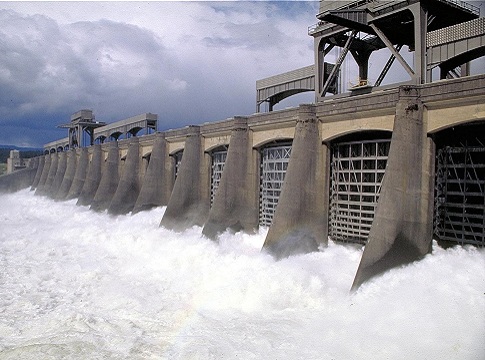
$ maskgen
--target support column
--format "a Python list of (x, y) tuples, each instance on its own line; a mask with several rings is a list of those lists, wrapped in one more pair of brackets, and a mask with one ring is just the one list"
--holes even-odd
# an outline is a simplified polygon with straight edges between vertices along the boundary
[(68, 193), (66, 197), (66, 200), (77, 198), (80, 196), (87, 174), (89, 163), (89, 159), (88, 148), (82, 147), (80, 150), (79, 158), (76, 163), (77, 163), (74, 178)]
[(36, 188), (35, 195), (42, 195), (44, 192), (45, 183), (46, 183), (49, 171), (52, 161), (51, 154), (46, 154), (45, 156), (44, 165), (41, 176), (39, 180), (39, 182)]
[(325, 161), (327, 157), (321, 142), (319, 132), (319, 122), (315, 114), (315, 107), (311, 105), (300, 105), (298, 117), (289, 165), (286, 173), (285, 180), (272, 223), (264, 244), (262, 248), (279, 259), (292, 255), (317, 251), (319, 246), (327, 244), (328, 232), (328, 209), (325, 205), (325, 190), (328, 186)]
[(359, 267), (351, 289), (356, 289), (366, 280), (391, 268), (420, 259), (431, 251), (433, 212), (434, 148), (434, 143), (427, 135), (427, 125), (423, 115), (423, 105), (419, 99), (419, 87), (402, 86), (400, 90), (400, 99), (396, 107), (396, 112), (389, 154), (378, 203), (374, 219)]
[(93, 152), (90, 164), (89, 165), (85, 181), (81, 192), (76, 205), (82, 205), (86, 206), (91, 204), (94, 198), (100, 183), (101, 179), (102, 168), (103, 158), (103, 154), (100, 143), (93, 146)]
[(425, 83), (426, 77), (426, 48), (427, 26), (427, 11), (421, 6), (421, 2), (418, 2), (410, 6), (410, 10), (412, 11), (414, 18), (414, 68), (416, 79), (416, 84), (421, 84)]
[(62, 183), (67, 167), (67, 154), (65, 151), (61, 151), (63, 152), (58, 153), (58, 165), (56, 173), (51, 187), (49, 190), (48, 194), (51, 198), (55, 199)]
[(102, 171), (101, 181), (100, 182), (92, 203), (90, 209), (96, 211), (104, 211), (108, 208), (115, 193), (120, 179), (119, 174), (119, 167), (120, 159), (118, 145), (118, 141), (114, 141), (108, 144), (108, 155)]
[(76, 149), (71, 149), (67, 154), (67, 166), (65, 172), (64, 177), (57, 193), (55, 197), (56, 200), (64, 200), (69, 192), (75, 175), (77, 164), (77, 158)]
[(133, 213), (150, 209), (155, 207), (167, 205), (170, 197), (171, 189), (171, 175), (169, 171), (166, 171), (166, 163), (170, 161), (167, 151), (167, 142), (163, 133), (157, 133), (153, 146), (148, 166), (139, 195), (134, 206)]
[(38, 159), (38, 165), (37, 169), (31, 188), (31, 190), (35, 190), (36, 189), (38, 185), (44, 168), (45, 162), (45, 156), (39, 156)]
[(140, 146), (138, 137), (131, 138), (122, 174), (115, 193), (108, 209), (108, 212), (115, 215), (126, 214), (132, 211), (139, 193), (141, 185), (139, 177), (140, 165)]
[(210, 207), (210, 189), (203, 186), (207, 181), (209, 174), (209, 165), (206, 160), (204, 155), (202, 143), (202, 138), (199, 126), (191, 126), (185, 142), (183, 157), (170, 199), (160, 225), (166, 228), (178, 231), (182, 231), (195, 225), (199, 226), (203, 226), (207, 219)]
[(361, 51), (354, 50), (350, 50), (351, 53), (359, 68), (359, 87), (364, 81), (367, 85), (368, 79), (368, 67), (369, 59), (372, 53), (372, 50), (359, 50)]
[(257, 175), (254, 173), (253, 164), (257, 163), (253, 156), (253, 150), (250, 143), (249, 134), (249, 129), (247, 125), (247, 118), (241, 117), (235, 117), (227, 156), (221, 180), (211, 209), (209, 214), (209, 218), (203, 229), (203, 234), (209, 238), (216, 240), (218, 235), (228, 229), (234, 232), (241, 231), (252, 233), (258, 228), (258, 188), (254, 186), (254, 179)]
[(57, 172), (57, 168), (59, 163), (59, 154), (57, 153), (52, 153), (51, 156), (51, 163), (47, 177), (43, 190), (41, 194), (42, 195), (49, 195), (51, 190), (51, 188), (54, 182), (55, 176)]

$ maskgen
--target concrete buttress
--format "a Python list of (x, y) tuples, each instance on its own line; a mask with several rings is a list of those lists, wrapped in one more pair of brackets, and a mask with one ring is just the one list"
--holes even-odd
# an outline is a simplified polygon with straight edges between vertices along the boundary
[(101, 176), (103, 159), (103, 154), (101, 145), (97, 144), (93, 146), (93, 153), (89, 165), (86, 177), (81, 193), (78, 198), (77, 205), (82, 205), (86, 206), (91, 204), (95, 196), (101, 180)]
[(218, 235), (228, 229), (235, 232), (239, 231), (254, 232), (258, 227), (258, 212), (254, 210), (258, 208), (258, 190), (253, 181), (257, 176), (254, 172), (252, 164), (256, 163), (256, 159), (253, 159), (253, 150), (250, 144), (249, 131), (247, 124), (247, 118), (241, 117), (235, 117), (227, 156), (222, 177), (209, 214), (209, 218), (203, 229), (203, 234), (209, 238), (216, 240)]
[(419, 87), (401, 86), (399, 92), (399, 100), (397, 104), (393, 131), (387, 164), (375, 215), (365, 248), (352, 287), (353, 291), (368, 279), (391, 268), (399, 266), (420, 259), (431, 251), (433, 215), (434, 144), (427, 136), (427, 127), (426, 120), (423, 116), (423, 104), (419, 100)]
[(325, 190), (328, 183), (326, 174), (327, 160), (327, 147), (321, 144), (319, 132), (319, 122), (316, 117), (313, 105), (300, 105), (290, 159), (284, 183), (272, 223), (263, 246), (263, 250), (269, 252), (278, 259), (301, 253), (317, 251), (319, 246), (327, 244), (328, 230), (328, 211), (325, 206)]
[(44, 191), (45, 183), (46, 183), (49, 171), (52, 161), (52, 154), (46, 154), (45, 157), (44, 165), (41, 176), (39, 180), (39, 182), (36, 188), (35, 195), (42, 195)]
[(37, 169), (33, 182), (31, 186), (31, 190), (35, 190), (37, 187), (39, 183), (42, 173), (45, 163), (45, 156), (39, 156), (38, 159), (38, 165)]
[(120, 161), (119, 150), (117, 141), (109, 142), (108, 154), (104, 164), (100, 183), (90, 207), (91, 210), (98, 211), (104, 211), (108, 208), (115, 193), (119, 182), (119, 165)]
[(48, 194), (51, 198), (56, 199), (58, 193), (64, 177), (67, 167), (67, 153), (64, 151), (58, 153), (58, 164), (55, 176), (52, 184), (48, 192)]
[(52, 153), (51, 156), (51, 162), (46, 181), (45, 182), (43, 190), (41, 194), (42, 195), (49, 195), (51, 190), (52, 185), (53, 185), (59, 162), (59, 154), (57, 153)]
[(138, 137), (132, 137), (130, 141), (126, 158), (122, 173), (115, 193), (108, 208), (108, 212), (114, 215), (126, 214), (132, 211), (139, 194), (141, 185), (139, 176), (140, 172), (140, 146)]
[(76, 198), (80, 196), (86, 177), (88, 169), (89, 163), (89, 156), (87, 148), (84, 147), (80, 149), (80, 153), (79, 157), (76, 162), (76, 166), (75, 173), (71, 186), (67, 195), (65, 199), (68, 200)]
[(166, 162), (169, 161), (167, 154), (167, 143), (163, 133), (158, 133), (155, 140), (149, 162), (146, 174), (145, 174), (139, 195), (134, 206), (133, 213), (150, 209), (154, 207), (167, 205), (168, 201), (170, 197), (171, 183), (167, 175), (171, 175), (169, 172), (165, 171)]
[(64, 200), (67, 196), (71, 187), (75, 175), (77, 164), (77, 156), (76, 149), (71, 149), (67, 154), (67, 164), (63, 179), (61, 183), (58, 191), (54, 198), (57, 200)]
[(185, 142), (184, 152), (180, 167), (168, 205), (160, 224), (163, 227), (177, 231), (182, 231), (195, 225), (199, 226), (203, 226), (207, 219), (210, 207), (209, 189), (207, 185), (209, 173), (209, 166), (204, 154), (202, 144), (202, 138), (199, 126), (190, 126)]

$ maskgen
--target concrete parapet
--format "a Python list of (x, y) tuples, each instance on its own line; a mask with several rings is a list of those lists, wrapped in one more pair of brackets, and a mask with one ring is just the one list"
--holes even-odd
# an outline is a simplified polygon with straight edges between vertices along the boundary
[(118, 145), (117, 141), (109, 143), (108, 155), (103, 167), (101, 179), (97, 190), (91, 205), (90, 209), (96, 211), (104, 211), (108, 208), (115, 193), (119, 182), (119, 167), (120, 159)]
[(371, 93), (364, 96), (346, 96), (322, 102), (316, 104), (316, 111), (317, 115), (323, 122), (332, 121), (338, 121), (342, 119), (349, 119), (349, 115), (353, 118), (365, 116), (367, 112), (378, 113), (387, 113), (393, 110), (399, 98), (398, 89), (393, 88), (382, 92)]
[(131, 138), (121, 176), (115, 193), (108, 208), (108, 212), (115, 215), (126, 214), (133, 210), (133, 208), (138, 197), (141, 185), (139, 176), (140, 170), (140, 145), (137, 137)]
[(67, 153), (63, 151), (59, 153), (58, 154), (58, 164), (55, 176), (52, 184), (49, 190), (48, 189), (48, 194), (51, 198), (56, 199), (57, 197), (57, 193), (59, 192), (67, 167)]
[(203, 229), (203, 234), (212, 239), (217, 239), (218, 235), (228, 229), (235, 232), (237, 231), (254, 232), (258, 227), (258, 188), (254, 181), (257, 177), (254, 167), (256, 160), (253, 155), (253, 150), (250, 142), (247, 118), (241, 117), (235, 117), (227, 156), (221, 180), (212, 207), (210, 211), (208, 220)]
[(202, 138), (199, 126), (191, 126), (186, 137), (183, 157), (170, 199), (160, 225), (166, 228), (178, 231), (182, 231), (195, 225), (200, 226), (204, 225), (207, 219), (210, 207), (209, 187), (207, 185), (209, 174), (209, 166), (208, 162), (205, 158), (203, 150)]
[(0, 193), (9, 193), (17, 191), (31, 186), (35, 177), (38, 168), (27, 167), (27, 168), (15, 171), (11, 173), (0, 176)]
[(390, 148), (385, 175), (383, 181), (375, 215), (366, 246), (351, 289), (356, 289), (365, 281), (373, 276), (391, 268), (417, 260), (431, 251), (433, 208), (434, 152), (434, 144), (426, 133), (427, 126), (426, 121), (423, 117), (423, 105), (420, 100), (419, 87), (400, 87), (400, 99), (396, 107), (396, 113)]
[(45, 163), (45, 156), (41, 156), (37, 157), (38, 160), (36, 172), (34, 179), (31, 186), (31, 190), (35, 190), (37, 187), (39, 183)]
[(67, 163), (65, 172), (61, 183), (58, 191), (54, 198), (57, 200), (64, 200), (67, 196), (71, 187), (75, 175), (77, 164), (77, 158), (76, 149), (71, 149), (67, 154)]
[(102, 146), (98, 144), (93, 146), (93, 151), (90, 163), (89, 164), (85, 181), (77, 202), (77, 205), (82, 205), (86, 206), (91, 204), (95, 196), (101, 180), (102, 167), (103, 161), (103, 153), (101, 147)]
[(328, 166), (328, 149), (320, 142), (319, 127), (319, 122), (315, 114), (315, 107), (311, 105), (300, 105), (289, 164), (273, 221), (263, 245), (263, 249), (279, 259), (287, 256), (319, 250), (318, 246), (327, 244), (328, 230), (328, 210), (324, 207), (326, 194), (325, 190), (328, 186), (328, 176), (326, 175)]
[(134, 206), (133, 213), (153, 208), (159, 206), (167, 205), (170, 197), (171, 187), (171, 180), (168, 176), (173, 175), (168, 171), (166, 171), (166, 165), (170, 160), (167, 153), (167, 143), (163, 133), (158, 133), (154, 142), (148, 166), (139, 195)]
[(88, 148), (84, 147), (80, 149), (80, 155), (78, 156), (76, 151), (76, 165), (74, 177), (70, 188), (68, 193), (65, 198), (67, 200), (73, 199), (79, 197), (83, 188), (87, 173), (89, 164), (89, 159)]
[[(38, 169), (41, 162), (40, 159), (44, 159), (44, 157), (38, 157), (30, 159), (28, 166), (26, 168), (19, 170), (6, 174), (0, 176), (0, 193), (9, 192), (14, 192), (26, 188), (31, 187), (38, 173), (40, 174), (40, 171)], [(40, 178), (40, 175), (37, 177)]]

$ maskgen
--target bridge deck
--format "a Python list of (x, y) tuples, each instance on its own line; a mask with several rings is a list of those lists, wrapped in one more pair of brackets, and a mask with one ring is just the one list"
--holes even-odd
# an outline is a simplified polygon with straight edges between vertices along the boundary
[(485, 19), (483, 17), (466, 22), (427, 33), (427, 45), (428, 49), (427, 64), (428, 70), (455, 58), (466, 55), (467, 53), (476, 52), (475, 57), (485, 55)]
[(123, 134), (127, 134), (135, 129), (151, 129), (156, 130), (158, 117), (156, 114), (146, 113), (123, 120), (95, 129), (94, 134), (95, 139), (102, 137), (108, 138), (113, 134), (119, 133)]
[(314, 65), (310, 65), (305, 67), (259, 80), (256, 81), (257, 101), (258, 106), (263, 102), (275, 97), (280, 97), (272, 102), (275, 103), (287, 97), (300, 92), (309, 91), (314, 91), (315, 87), (314, 81), (315, 79), (315, 74)]

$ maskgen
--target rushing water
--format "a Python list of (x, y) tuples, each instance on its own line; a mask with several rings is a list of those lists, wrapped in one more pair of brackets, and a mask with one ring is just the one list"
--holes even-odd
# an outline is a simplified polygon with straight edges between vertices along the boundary
[(485, 359), (485, 251), (470, 247), (460, 247), (444, 250), (435, 245), (431, 254), (421, 261), (391, 271), (365, 284), (355, 294), (348, 293), (362, 253), (360, 248), (331, 243), (321, 252), (293, 257), (277, 262), (260, 251), (266, 233), (224, 235), (219, 245), (202, 237), (200, 227), (178, 234), (158, 227), (164, 209), (156, 209), (134, 215), (113, 217), (76, 206), (75, 201), (55, 202), (25, 190), (14, 194), (0, 196), (0, 359), (306, 359)]

